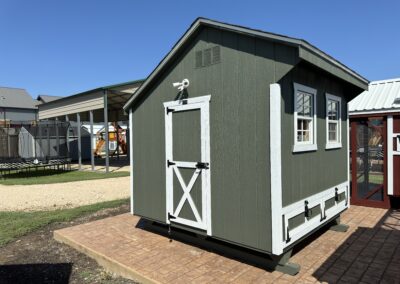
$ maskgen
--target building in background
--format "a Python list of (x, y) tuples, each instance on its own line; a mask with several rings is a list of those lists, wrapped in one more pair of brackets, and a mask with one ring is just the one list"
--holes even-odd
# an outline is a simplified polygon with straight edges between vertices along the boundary
[(58, 96), (42, 95), (38, 95), (37, 99), (36, 97), (37, 105), (46, 103), (51, 102), (62, 98), (64, 97)]
[(349, 103), (350, 118), (351, 126), (351, 157), (352, 191), (351, 200), (352, 204), (387, 208), (399, 205), (400, 193), (400, 152), (400, 78), (395, 79), (370, 82), (368, 90), (363, 92)]
[(37, 118), (37, 102), (29, 95), (25, 89), (18, 88), (4, 87), (0, 87), (0, 124), (5, 126), (11, 121), (35, 121)]

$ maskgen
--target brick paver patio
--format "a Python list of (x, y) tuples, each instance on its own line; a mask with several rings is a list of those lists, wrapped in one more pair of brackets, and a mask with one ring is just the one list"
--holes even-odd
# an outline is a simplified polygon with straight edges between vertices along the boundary
[(342, 215), (342, 222), (351, 226), (347, 233), (336, 232), (328, 230), (316, 237), (299, 245), (291, 261), (301, 265), (301, 272), (295, 276), (285, 275), (279, 272), (269, 272), (237, 260), (232, 259), (176, 241), (170, 242), (169, 238), (135, 227), (140, 218), (126, 214), (56, 231), (55, 238), (70, 245), (94, 258), (109, 269), (122, 275), (143, 282), (176, 283), (311, 283), (319, 282), (332, 283), (400, 283), (400, 210), (389, 211), (381, 209), (353, 206)]

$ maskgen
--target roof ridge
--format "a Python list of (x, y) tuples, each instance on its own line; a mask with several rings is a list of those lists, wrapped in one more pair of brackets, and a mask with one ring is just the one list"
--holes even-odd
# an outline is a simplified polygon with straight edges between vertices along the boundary
[(395, 78), (382, 80), (371, 81), (369, 85), (374, 85), (386, 83), (400, 82), (400, 77)]
[(0, 86), (0, 88), (13, 89), (25, 90), (26, 92), (26, 89), (25, 88), (11, 87), (4, 86)]

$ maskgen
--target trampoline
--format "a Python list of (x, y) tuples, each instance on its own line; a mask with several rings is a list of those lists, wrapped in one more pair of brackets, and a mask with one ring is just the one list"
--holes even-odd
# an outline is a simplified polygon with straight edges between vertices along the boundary
[(60, 171), (71, 170), (71, 160), (69, 153), (69, 142), (68, 133), (70, 125), (69, 122), (51, 121), (30, 122), (16, 121), (6, 121), (0, 124), (0, 176), (18, 172), (26, 172), (50, 169)]

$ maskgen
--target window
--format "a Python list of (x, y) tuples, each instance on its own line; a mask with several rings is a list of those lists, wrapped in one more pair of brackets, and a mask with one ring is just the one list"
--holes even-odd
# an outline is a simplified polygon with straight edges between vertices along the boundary
[(326, 149), (338, 148), (342, 147), (341, 142), (341, 98), (339, 97), (328, 94), (326, 94)]
[(302, 85), (294, 83), (294, 100), (295, 104), (294, 109), (294, 141), (293, 152), (313, 151), (317, 150), (316, 131), (316, 90), (312, 88)]

